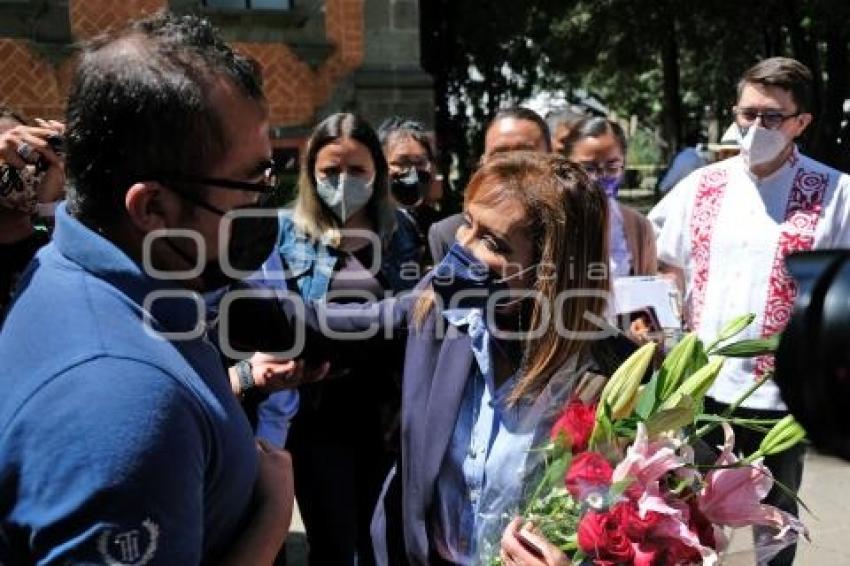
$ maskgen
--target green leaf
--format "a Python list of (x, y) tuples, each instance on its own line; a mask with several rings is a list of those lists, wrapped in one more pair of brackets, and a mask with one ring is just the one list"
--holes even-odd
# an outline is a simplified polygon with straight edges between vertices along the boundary
[(615, 501), (625, 492), (632, 483), (634, 483), (634, 478), (627, 478), (620, 481), (613, 483), (610, 488), (609, 491), (612, 500)]
[(647, 434), (651, 438), (664, 432), (679, 429), (694, 422), (695, 415), (694, 410), (694, 404), (691, 398), (685, 395), (675, 394), (679, 396), (675, 405), (670, 408), (658, 412), (646, 421)]
[(729, 344), (718, 349), (715, 353), (722, 356), (736, 358), (748, 358), (768, 354), (775, 352), (779, 345), (780, 334), (776, 334), (768, 338), (752, 339), (743, 340)]
[(610, 415), (610, 408), (606, 403), (601, 404), (602, 412), (597, 414), (595, 425), (589, 443), (592, 448), (609, 441), (613, 438), (613, 427)]
[(647, 385), (645, 385), (639, 396), (635, 409), (636, 414), (644, 421), (651, 416), (656, 406), (657, 398), (657, 390), (659, 383), (659, 375), (657, 371)]
[(709, 359), (706, 351), (701, 341), (697, 341), (695, 352), (690, 365), (686, 371), (686, 378), (689, 377), (709, 363)]
[(569, 469), (572, 459), (572, 453), (567, 453), (551, 463), (547, 470), (544, 480), (545, 490), (546, 491), (557, 485), (562, 485), (567, 471)]

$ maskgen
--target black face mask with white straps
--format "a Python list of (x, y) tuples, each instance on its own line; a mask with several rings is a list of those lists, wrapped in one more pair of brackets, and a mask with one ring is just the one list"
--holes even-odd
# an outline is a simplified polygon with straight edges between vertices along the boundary
[[(200, 278), (202, 282), (203, 291), (208, 292), (225, 287), (237, 280), (245, 278), (259, 269), (275, 248), (279, 230), (277, 217), (267, 197), (263, 199), (256, 205), (236, 208), (229, 212), (225, 212), (193, 195), (182, 191), (175, 191), (184, 199), (208, 211), (223, 217), (229, 215), (231, 228), (226, 247), (227, 259), (231, 268), (243, 274), (240, 278), (225, 272), (221, 256), (214, 259), (206, 260)], [(190, 265), (197, 265), (197, 261), (168, 238), (166, 241), (170, 248)]]

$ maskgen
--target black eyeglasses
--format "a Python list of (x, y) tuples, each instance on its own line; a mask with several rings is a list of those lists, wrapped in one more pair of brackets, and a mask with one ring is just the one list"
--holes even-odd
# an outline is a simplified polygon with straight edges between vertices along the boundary
[(733, 112), (736, 117), (748, 124), (752, 124), (755, 120), (760, 118), (762, 126), (768, 129), (777, 129), (787, 120), (798, 116), (802, 113), (798, 111), (794, 113), (787, 114), (780, 111), (760, 111), (754, 108), (742, 108), (734, 107)]
[(279, 188), (280, 178), (275, 164), (272, 162), (268, 168), (263, 172), (263, 181), (255, 183), (251, 182), (209, 177), (202, 177), (177, 173), (162, 174), (150, 176), (150, 179), (164, 184), (173, 183), (182, 183), (196, 185), (206, 185), (224, 189), (257, 192), (267, 194), (272, 194)]

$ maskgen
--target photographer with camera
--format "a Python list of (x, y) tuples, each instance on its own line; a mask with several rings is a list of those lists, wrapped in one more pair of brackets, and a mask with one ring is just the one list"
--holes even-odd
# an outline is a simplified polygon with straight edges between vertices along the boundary
[(0, 322), (13, 293), (17, 280), (37, 251), (50, 240), (48, 230), (37, 229), (33, 224), (33, 216), (37, 214), (52, 221), (54, 203), (63, 198), (65, 178), (61, 146), (64, 124), (54, 121), (36, 120), (37, 127), (28, 126), (23, 118), (7, 107), (0, 106)]

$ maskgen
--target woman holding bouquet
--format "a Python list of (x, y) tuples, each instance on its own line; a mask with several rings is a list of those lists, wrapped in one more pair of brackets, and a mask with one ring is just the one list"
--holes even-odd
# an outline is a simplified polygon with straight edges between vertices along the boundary
[[(516, 151), (490, 158), (473, 177), (466, 191), (464, 222), (448, 255), (408, 296), (367, 306), (332, 306), (317, 302), (307, 312), (307, 326), (335, 332), (335, 353), (368, 350), (372, 341), (380, 349), (383, 338), (346, 343), (338, 334), (368, 331), (382, 335), (389, 329), (402, 331), (406, 341), (402, 394), (402, 441), (400, 461), (390, 474), (371, 525), (373, 541), (379, 564), (476, 564), (482, 555), (496, 553), (506, 522), (503, 511), (516, 511), (530, 482), (529, 451), (547, 436), (557, 414), (578, 383), (598, 381), (621, 361), (603, 321), (608, 296), (607, 198), (580, 168), (558, 156)], [(512, 530), (506, 534), (507, 547), (529, 543)]]
[[(437, 355), (432, 355), (425, 374), (405, 375), (406, 390), (428, 387), (429, 405), (440, 401), (440, 407), (426, 407), (425, 419), (404, 409), (408, 434), (427, 433), (429, 439), (416, 459), (429, 467), (421, 478), (430, 495), (418, 502), (427, 518), (416, 534), (426, 534), (432, 562), (474, 563), (502, 531), (503, 522), (497, 511), (519, 503), (531, 472), (526, 463), (529, 452), (549, 432), (554, 415), (587, 371), (600, 372), (600, 363), (594, 360), (593, 339), (606, 336), (591, 320), (604, 314), (608, 290), (605, 197), (580, 170), (562, 159), (536, 154), (514, 153), (488, 161), (467, 187), (464, 219), (455, 244), (413, 306), (413, 327), (429, 339), (434, 327), (445, 320), (456, 336), (443, 339)], [(458, 298), (467, 289), (484, 290), (487, 300)], [(409, 501), (421, 490), (403, 486), (401, 495)]]

